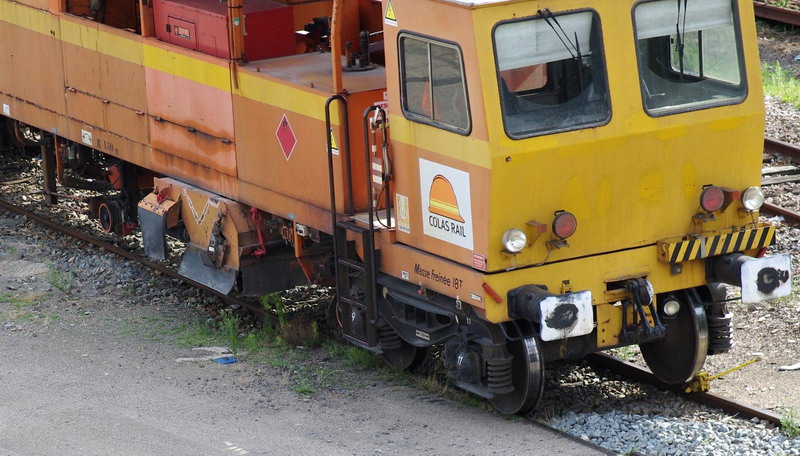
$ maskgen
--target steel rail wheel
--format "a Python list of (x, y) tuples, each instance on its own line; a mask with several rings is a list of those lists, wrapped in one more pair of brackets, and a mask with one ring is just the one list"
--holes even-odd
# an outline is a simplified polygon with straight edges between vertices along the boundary
[(660, 340), (639, 345), (642, 355), (651, 372), (661, 381), (670, 385), (680, 385), (692, 378), (702, 367), (706, 357), (709, 343), (707, 318), (701, 301), (696, 291), (692, 289), (676, 293), (675, 296), (680, 303), (680, 309), (674, 319), (667, 319), (662, 316), (662, 321), (666, 327), (666, 337)]
[(415, 372), (421, 369), (426, 363), (430, 356), (430, 347), (416, 347), (402, 340), (400, 348), (392, 350), (383, 350), (382, 356), (387, 365), (395, 369)]
[(431, 350), (430, 347), (418, 347), (411, 344), (402, 339), (400, 335), (388, 324), (384, 324), (378, 328), (378, 336), (382, 352), (382, 356), (387, 365), (395, 369), (402, 370), (417, 371), (426, 363), (429, 358)]
[(98, 218), (102, 231), (108, 233), (112, 233), (119, 222), (118, 212), (118, 205), (110, 202), (102, 202), (98, 208)]
[(495, 396), (490, 402), (501, 413), (523, 415), (533, 410), (542, 396), (544, 388), (544, 363), (539, 342), (536, 336), (506, 342), (508, 350), (513, 357), (512, 362), (512, 376), (513, 392)]

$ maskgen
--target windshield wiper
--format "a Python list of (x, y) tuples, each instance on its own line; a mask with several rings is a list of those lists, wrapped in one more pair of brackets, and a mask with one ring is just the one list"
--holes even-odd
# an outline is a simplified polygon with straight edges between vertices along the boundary
[[(574, 44), (561, 26), (552, 12), (546, 8), (546, 9), (537, 11), (537, 12), (551, 28), (556, 35), (567, 50), (573, 59), (580, 59), (581, 57), (579, 45)], [(556, 30), (555, 26), (548, 20), (551, 19), (557, 25), (559, 30)], [(575, 31), (575, 37), (576, 43), (578, 42), (577, 33)], [(573, 53), (573, 49), (577, 52), (577, 56)], [(566, 45), (568, 41), (569, 45)]]
[[(550, 27), (565, 47), (572, 58), (577, 63), (578, 77), (580, 87), (583, 91), (582, 58), (577, 31), (574, 32), (575, 43), (573, 43), (558, 21), (554, 14), (547, 8), (543, 10), (538, 10), (537, 12)], [(554, 22), (550, 23), (550, 18)], [(559, 29), (557, 31), (555, 26)], [(575, 53), (572, 52), (574, 49)]]
[(677, 10), (676, 33), (676, 43), (679, 60), (679, 69), (682, 80), (684, 73), (684, 58), (685, 38), (686, 16), (688, 8), (688, 0), (683, 0), (683, 27), (681, 31), (681, 0), (677, 0), (678, 9)]

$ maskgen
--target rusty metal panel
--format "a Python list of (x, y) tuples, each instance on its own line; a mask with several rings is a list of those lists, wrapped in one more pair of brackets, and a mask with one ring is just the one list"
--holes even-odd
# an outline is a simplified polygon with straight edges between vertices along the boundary
[[(45, 14), (40, 10), (9, 2), (3, 2), (0, 6), (0, 46), (0, 59), (3, 63), (4, 70), (0, 72), (0, 92), (14, 96), (41, 109), (63, 114), (65, 110), (63, 91), (63, 74), (61, 68), (62, 57), (58, 40), (60, 32), (56, 16)], [(36, 124), (37, 126), (49, 129), (54, 125)]]
[(163, 44), (153, 40), (148, 40), (144, 48), (145, 76), (148, 89), (147, 98), (150, 121), (150, 136), (153, 147), (163, 154), (169, 154), (198, 165), (236, 177), (236, 157), (234, 147), (234, 138), (232, 97), (230, 91), (230, 71), (225, 61)]
[(151, 117), (149, 121), (150, 134), (152, 147), (163, 153), (175, 156), (197, 165), (232, 176), (236, 176), (236, 159), (234, 146), (232, 142), (223, 142), (219, 138), (164, 120), (157, 120)]
[(98, 97), (75, 90), (66, 90), (66, 98), (68, 112), (70, 117), (82, 122), (102, 129), (106, 129), (103, 112), (104, 112), (104, 105)]
[(100, 74), (99, 55), (97, 51), (97, 43), (99, 36), (96, 22), (84, 19), (65, 16), (61, 19), (62, 37), (62, 50), (64, 57), (64, 63), (65, 81), (67, 88), (96, 96), (99, 95), (101, 78)]
[(106, 129), (115, 134), (142, 144), (149, 144), (148, 118), (143, 111), (136, 111), (126, 107), (113, 103), (105, 103), (103, 106)]

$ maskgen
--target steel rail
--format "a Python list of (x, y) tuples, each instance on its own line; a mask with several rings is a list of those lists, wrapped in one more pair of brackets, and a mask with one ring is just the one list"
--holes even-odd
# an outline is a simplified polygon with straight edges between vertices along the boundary
[[(178, 274), (176, 271), (134, 253), (127, 251), (109, 243), (101, 241), (87, 234), (62, 225), (48, 218), (21, 207), (12, 204), (0, 199), (0, 208), (23, 216), (52, 230), (94, 245), (122, 257), (142, 264), (151, 269), (173, 278), (181, 280), (193, 286), (208, 292), (218, 297), (227, 304), (244, 306), (255, 314), (262, 322), (268, 315), (274, 327), (278, 324), (276, 317), (262, 309), (245, 302), (219, 292)], [(526, 420), (532, 425), (547, 430), (556, 436), (567, 439), (580, 444), (597, 452), (615, 456), (617, 453), (601, 446), (550, 426), (533, 420)]]
[(135, 253), (128, 251), (109, 243), (99, 240), (88, 234), (62, 225), (55, 221), (31, 211), (0, 199), (0, 208), (23, 216), (52, 230), (94, 245), (129, 260), (134, 261), (171, 278), (178, 279), (219, 298), (227, 305), (238, 305), (246, 308), (251, 312), (262, 322), (267, 314), (274, 321), (273, 316), (259, 307), (231, 296), (223, 294), (200, 283), (187, 278), (179, 274), (174, 270)]
[(796, 26), (800, 26), (800, 11), (777, 7), (776, 6), (768, 5), (762, 2), (754, 1), (754, 6), (755, 16), (758, 18), (771, 20), (782, 23)]
[[(772, 138), (764, 137), (764, 152), (772, 154), (777, 153), (788, 157), (800, 164), (800, 147), (794, 145), (789, 143)], [(762, 207), (762, 211), (782, 215), (788, 219), (796, 223), (800, 223), (800, 213), (765, 201)]]
[(738, 415), (749, 419), (754, 417), (771, 423), (777, 426), (781, 427), (781, 417), (773, 412), (726, 398), (711, 392), (698, 392), (686, 393), (682, 386), (670, 386), (659, 381), (650, 371), (631, 363), (604, 353), (595, 353), (588, 356), (587, 360), (592, 364), (598, 367), (604, 368), (628, 378), (653, 385), (663, 390), (667, 390), (680, 395), (691, 401), (701, 403), (710, 407), (722, 410), (728, 413)]
[(778, 140), (773, 138), (765, 137), (764, 140), (764, 153), (778, 153), (782, 155), (787, 156), (800, 163), (800, 147), (793, 144)]

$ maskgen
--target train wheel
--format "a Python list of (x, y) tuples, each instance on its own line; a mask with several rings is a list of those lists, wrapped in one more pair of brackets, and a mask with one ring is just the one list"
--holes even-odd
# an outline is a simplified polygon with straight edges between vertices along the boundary
[(118, 205), (104, 201), (98, 206), (98, 219), (102, 230), (107, 233), (112, 233), (119, 222), (119, 210)]
[(426, 364), (430, 356), (430, 347), (416, 347), (403, 341), (401, 348), (395, 350), (389, 351), (384, 350), (383, 357), (387, 365), (395, 369), (401, 370), (418, 371)]
[(517, 340), (507, 342), (507, 347), (512, 357), (512, 376), (513, 392), (496, 396), (489, 402), (502, 413), (525, 415), (535, 408), (543, 393), (544, 385), (544, 363), (539, 342), (537, 337), (533, 336)]
[(663, 382), (672, 385), (680, 385), (692, 378), (702, 367), (708, 351), (708, 325), (705, 312), (699, 297), (694, 290), (685, 290), (675, 295), (680, 303), (680, 310), (674, 319), (662, 320), (666, 327), (666, 337), (661, 340), (640, 345), (640, 350), (647, 365), (655, 376)]
[(426, 364), (430, 356), (430, 347), (417, 347), (405, 341), (388, 324), (378, 328), (378, 335), (383, 353), (382, 355), (386, 364), (395, 369), (402, 370), (417, 371)]

